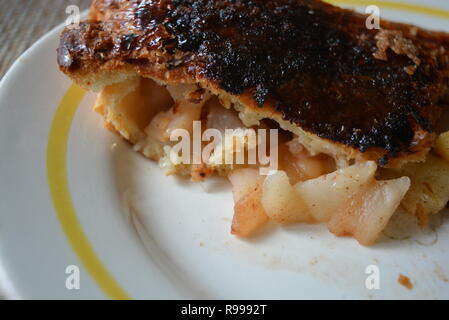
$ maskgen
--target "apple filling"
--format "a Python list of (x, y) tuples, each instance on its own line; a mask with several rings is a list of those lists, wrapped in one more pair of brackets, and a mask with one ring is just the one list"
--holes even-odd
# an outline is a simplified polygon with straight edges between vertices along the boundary
[[(304, 144), (298, 135), (281, 127), (277, 122), (265, 119), (252, 119), (236, 101), (230, 101), (194, 84), (164, 85), (153, 80), (136, 77), (124, 82), (108, 86), (101, 91), (96, 101), (95, 110), (104, 115), (106, 127), (116, 131), (134, 145), (134, 149), (150, 159), (157, 161), (167, 175), (174, 174), (191, 177), (191, 181), (202, 181), (212, 175), (217, 174), (228, 178), (232, 185), (235, 204), (232, 233), (241, 237), (252, 236), (270, 221), (282, 224), (293, 223), (326, 223), (330, 231), (338, 236), (352, 236), (364, 245), (372, 245), (378, 239), (391, 217), (400, 206), (413, 215), (430, 215), (441, 211), (449, 200), (449, 162), (431, 153), (426, 162), (407, 164), (399, 169), (380, 169), (374, 161), (359, 160), (349, 164), (330, 152), (326, 153), (321, 149), (316, 150)], [(225, 135), (224, 139), (217, 141), (214, 137), (214, 148), (209, 148), (210, 153), (204, 158), (204, 151), (209, 145), (202, 139), (197, 143), (201, 154), (199, 161), (192, 161), (193, 154), (172, 157), (178, 142), (172, 137), (189, 136), (189, 145), (195, 145), (196, 129), (203, 138), (207, 131)], [(257, 157), (250, 162), (249, 151), (260, 146), (259, 139), (253, 140), (250, 133), (265, 128), (269, 133), (266, 139), (265, 159), (260, 157), (260, 150), (256, 150)], [(221, 160), (229, 153), (234, 159), (246, 151), (248, 156), (243, 155), (244, 161), (228, 163)], [(275, 168), (262, 174), (261, 168), (271, 168), (266, 159), (275, 160)], [(227, 132), (232, 132), (230, 140), (239, 142), (240, 149), (233, 144), (227, 145)]]

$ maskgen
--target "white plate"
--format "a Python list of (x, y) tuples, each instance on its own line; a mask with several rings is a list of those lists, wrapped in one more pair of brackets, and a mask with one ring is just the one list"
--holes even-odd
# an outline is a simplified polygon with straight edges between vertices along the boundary
[[(449, 298), (449, 254), (449, 223), (438, 228), (439, 240), (431, 246), (423, 246), (412, 240), (400, 241), (385, 241), (371, 248), (361, 247), (355, 240), (336, 238), (323, 226), (303, 226), (280, 227), (251, 241), (242, 241), (229, 234), (232, 211), (232, 197), (229, 187), (224, 181), (217, 179), (203, 185), (190, 183), (176, 178), (163, 176), (157, 165), (134, 153), (128, 145), (102, 127), (102, 120), (91, 109), (95, 97), (90, 94), (83, 96), (57, 68), (55, 50), (61, 28), (57, 28), (41, 40), (20, 58), (0, 84), (0, 260), (4, 277), (1, 284), (12, 298), (59, 298), (63, 299), (96, 298), (155, 298), (296, 299), (309, 298)], [(383, 2), (381, 6), (381, 17), (416, 23), (425, 27), (449, 31), (449, 12)], [(369, 265), (377, 265), (380, 272), (380, 290), (368, 290), (364, 284), (368, 276), (365, 272)], [(72, 265), (80, 268), (80, 290), (66, 288), (66, 268)], [(414, 290), (408, 290), (396, 282), (399, 274), (408, 275), (414, 283)], [(449, 5), (437, 1), (408, 1), (447, 10)], [(361, 4), (359, 8), (377, 1), (343, 1), (347, 5)]]

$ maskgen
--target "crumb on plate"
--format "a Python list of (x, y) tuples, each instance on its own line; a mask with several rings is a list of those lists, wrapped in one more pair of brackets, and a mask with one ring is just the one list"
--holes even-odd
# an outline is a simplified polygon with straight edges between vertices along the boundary
[(406, 288), (410, 290), (413, 289), (413, 284), (410, 279), (410, 278), (401, 274), (400, 273), (398, 280), (399, 284), (400, 284)]

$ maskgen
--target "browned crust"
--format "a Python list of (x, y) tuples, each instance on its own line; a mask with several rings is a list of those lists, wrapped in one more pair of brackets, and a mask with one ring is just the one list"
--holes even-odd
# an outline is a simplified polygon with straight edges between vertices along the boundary
[(117, 74), (138, 75), (172, 83), (196, 83), (245, 106), (245, 112), (252, 112), (291, 123), (305, 132), (337, 145), (346, 152), (359, 153), (362, 157), (379, 161), (382, 165), (423, 159), (434, 141), (433, 128), (440, 113), (440, 104), (447, 91), (449, 58), (446, 51), (449, 47), (449, 39), (446, 34), (426, 31), (412, 26), (382, 21), (383, 31), (365, 29), (365, 16), (317, 1), (309, 0), (258, 0), (252, 1), (172, 0), (146, 1), (128, 0), (96, 0), (92, 7), (90, 20), (82, 23), (79, 29), (64, 30), (58, 52), (58, 62), (62, 70), (80, 84), (92, 88)]

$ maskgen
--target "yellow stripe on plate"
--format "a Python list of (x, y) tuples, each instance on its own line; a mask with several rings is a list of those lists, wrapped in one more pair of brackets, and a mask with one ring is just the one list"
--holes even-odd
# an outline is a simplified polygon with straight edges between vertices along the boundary
[(350, 6), (365, 6), (376, 5), (382, 8), (395, 9), (393, 10), (405, 11), (422, 14), (445, 19), (449, 19), (449, 11), (437, 8), (430, 7), (422, 5), (399, 2), (388, 1), (376, 0), (326, 0), (324, 1), (335, 5)]
[[(70, 193), (67, 175), (67, 147), (70, 130), (75, 113), (85, 94), (84, 90), (76, 86), (71, 86), (66, 93), (57, 110), (52, 124), (48, 141), (47, 158), (47, 170), (49, 187), (55, 210), (64, 232), (75, 252), (91, 276), (109, 298), (123, 300), (131, 299), (129, 295), (124, 291), (99, 259), (86, 236), (78, 219), (74, 208)], [(379, 7), (422, 14), (449, 20), (449, 11), (420, 5), (387, 1), (365, 0), (327, 0), (327, 2), (337, 5), (358, 6), (378, 5)]]
[(55, 209), (63, 230), (72, 247), (88, 272), (107, 296), (113, 299), (124, 300), (130, 299), (127, 293), (122, 289), (99, 259), (85, 234), (79, 221), (72, 201), (68, 183), (66, 163), (67, 155), (67, 147), (70, 130), (73, 119), (77, 109), (81, 101), (85, 94), (84, 90), (76, 86), (71, 86), (62, 100), (56, 112), (51, 128), (48, 141), (47, 154), (47, 166), (48, 182), (53, 203)]

